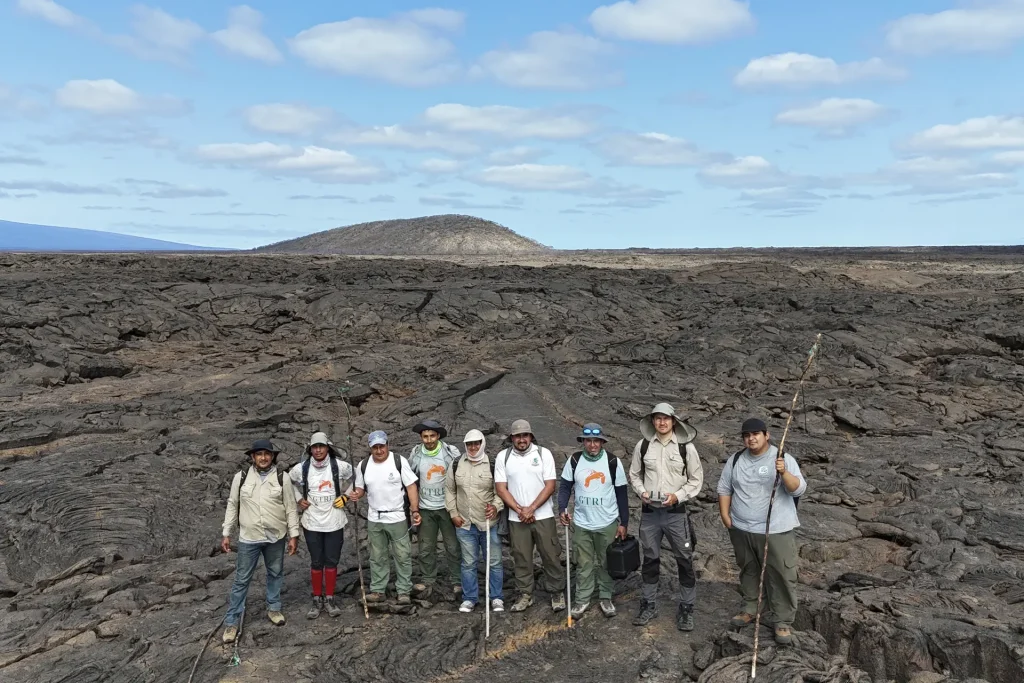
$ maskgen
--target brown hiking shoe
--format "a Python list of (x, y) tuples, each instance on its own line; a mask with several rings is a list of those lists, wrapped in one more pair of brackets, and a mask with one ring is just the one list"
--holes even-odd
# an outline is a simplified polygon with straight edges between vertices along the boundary
[(411, 598), (409, 594), (403, 594), (398, 596), (397, 600), (397, 604), (402, 605), (407, 605), (411, 604)]
[(239, 629), (237, 625), (231, 625), (226, 627), (223, 633), (222, 638), (222, 642), (225, 644), (229, 644), (234, 643), (237, 637)]
[(372, 592), (367, 594), (364, 601), (368, 604), (375, 603), (381, 603), (385, 601), (385, 595), (382, 593)]
[(276, 626), (281, 626), (285, 624), (286, 620), (282, 612), (278, 611), (268, 611), (267, 615), (269, 620)]
[(753, 622), (755, 618), (755, 616), (749, 613), (743, 612), (733, 617), (730, 621), (731, 625), (738, 628), (745, 626)]
[(792, 643), (793, 638), (791, 628), (785, 625), (779, 625), (775, 627), (774, 633), (775, 637), (775, 642), (780, 645), (788, 645)]

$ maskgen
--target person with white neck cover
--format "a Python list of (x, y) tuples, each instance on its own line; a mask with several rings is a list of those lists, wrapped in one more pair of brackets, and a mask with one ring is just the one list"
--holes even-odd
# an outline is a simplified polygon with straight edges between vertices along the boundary
[(491, 545), (498, 550), (491, 553), (488, 577), (491, 611), (504, 612), (502, 563), (496, 521), (503, 504), (494, 491), (494, 466), (487, 455), (485, 436), (478, 430), (472, 429), (464, 437), (465, 453), (452, 464), (452, 471), (445, 481), (445, 505), (454, 525), (461, 550), (461, 582), (463, 599), (459, 612), (471, 613), (479, 601), (478, 565), (484, 554), (488, 532)]

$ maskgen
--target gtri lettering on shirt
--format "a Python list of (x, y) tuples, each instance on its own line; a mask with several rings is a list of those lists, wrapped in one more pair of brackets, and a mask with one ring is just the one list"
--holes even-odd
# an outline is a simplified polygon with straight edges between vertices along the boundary
[(448, 470), (453, 458), (446, 444), (440, 443), (440, 448), (435, 456), (429, 455), (422, 446), (415, 447), (410, 455), (410, 463), (415, 463), (414, 471), (419, 474), (418, 487), (421, 509), (432, 510), (438, 510), (445, 509), (445, 484)]
[[(347, 523), (347, 513), (342, 509), (333, 508), (334, 502), (338, 495), (334, 490), (333, 476), (329, 461), (325, 460), (323, 467), (317, 467), (316, 462), (310, 462), (308, 478), (308, 501), (311, 505), (299, 516), (302, 527), (310, 531), (331, 532), (343, 528)], [(302, 477), (303, 463), (299, 462), (289, 472), (296, 502), (302, 500)], [(337, 460), (339, 484), (344, 487), (347, 481), (349, 487), (343, 492), (347, 495), (353, 491), (351, 483), (353, 475), (352, 467), (348, 463)]]
[[(724, 466), (717, 488), (718, 496), (731, 496), (730, 511), (733, 527), (749, 533), (764, 534), (768, 507), (777, 472), (775, 466), (778, 449), (773, 444), (767, 451), (759, 456), (752, 456), (746, 448), (738, 458), (734, 472), (731, 456)], [(772, 510), (770, 534), (784, 533), (800, 526), (794, 497), (803, 495), (807, 486), (796, 459), (787, 452), (785, 456), (786, 470), (800, 480), (800, 486), (791, 494), (780, 479)]]
[[(625, 470), (620, 459), (617, 464), (616, 481), (612, 482), (607, 454), (603, 454), (596, 462), (589, 461), (584, 454), (580, 456), (576, 469), (573, 492), (575, 503), (573, 518), (574, 523), (581, 528), (592, 531), (604, 529), (617, 520), (619, 513), (614, 487), (627, 485)], [(560, 477), (567, 481), (573, 480), (571, 458), (566, 462)]]
[(369, 509), (368, 522), (387, 523), (405, 522), (404, 502), (405, 488), (417, 482), (417, 478), (405, 457), (400, 458), (402, 469), (400, 476), (394, 465), (394, 454), (389, 452), (388, 456), (382, 463), (378, 463), (371, 457), (367, 459), (365, 482), (360, 467), (355, 469), (355, 488), (362, 488), (366, 490)]
[[(696, 498), (703, 486), (704, 475), (702, 465), (696, 448), (692, 443), (688, 443), (681, 449), (674, 433), (665, 445), (657, 438), (651, 439), (646, 456), (640, 457), (642, 441), (638, 441), (634, 449), (629, 472), (629, 483), (639, 498), (646, 492), (652, 492), (664, 498), (669, 494), (674, 494), (680, 503)], [(640, 479), (641, 459), (644, 466), (644, 481)]]
[[(557, 475), (553, 456), (548, 449), (532, 444), (525, 453), (521, 454), (512, 447), (506, 459), (504, 449), (497, 454), (494, 476), (495, 483), (506, 483), (509, 493), (520, 506), (527, 506), (533, 503), (549, 481), (554, 481)], [(552, 494), (534, 513), (536, 521), (554, 517), (554, 503), (552, 499), (556, 494)], [(509, 509), (509, 520), (517, 522), (521, 521), (515, 510)]]

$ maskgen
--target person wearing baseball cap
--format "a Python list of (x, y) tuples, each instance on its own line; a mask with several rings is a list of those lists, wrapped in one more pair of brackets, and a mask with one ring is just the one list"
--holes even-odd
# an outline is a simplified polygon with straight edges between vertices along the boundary
[(739, 573), (740, 591), (744, 601), (744, 610), (730, 620), (733, 626), (742, 627), (755, 621), (765, 543), (765, 530), (772, 491), (777, 477), (781, 479), (771, 510), (765, 592), (768, 607), (775, 615), (775, 640), (780, 646), (792, 643), (792, 625), (797, 609), (797, 578), (798, 548), (795, 529), (800, 526), (797, 511), (797, 498), (804, 494), (807, 486), (796, 459), (788, 452), (781, 454), (776, 446), (771, 444), (768, 426), (759, 418), (749, 418), (741, 425), (741, 436), (746, 447), (733, 455), (724, 465), (717, 488), (720, 514), (732, 542)]
[(551, 594), (551, 607), (555, 613), (566, 608), (565, 590), (566, 578), (562, 572), (561, 555), (552, 496), (555, 492), (557, 475), (553, 456), (550, 450), (537, 445), (529, 421), (521, 419), (513, 422), (510, 431), (511, 446), (496, 455), (494, 478), (496, 492), (509, 509), (509, 535), (515, 580), (519, 596), (511, 608), (511, 612), (522, 612), (534, 603), (534, 549), (540, 553), (545, 578), (544, 585)]
[[(379, 430), (369, 434), (367, 438), (371, 456), (358, 463), (355, 474), (355, 488), (350, 498), (358, 501), (365, 493), (368, 503), (367, 534), (370, 551), (371, 592), (366, 596), (366, 603), (384, 603), (386, 590), (390, 577), (391, 560), (395, 562), (397, 601), (399, 605), (411, 605), (412, 580), (411, 541), (409, 532), (409, 518), (413, 525), (421, 524), (416, 476), (410, 467), (407, 459), (389, 450), (387, 433)], [(409, 517), (406, 513), (406, 496), (408, 500)]]

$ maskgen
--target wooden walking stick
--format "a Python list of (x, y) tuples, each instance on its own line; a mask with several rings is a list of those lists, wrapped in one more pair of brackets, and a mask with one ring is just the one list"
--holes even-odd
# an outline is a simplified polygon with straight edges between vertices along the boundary
[[(364, 614), (364, 618), (368, 620), (369, 617), (361, 557), (361, 553), (359, 537), (359, 519), (358, 502), (354, 502), (355, 532), (355, 539), (358, 573)], [(356, 467), (352, 445), (351, 413), (346, 393), (349, 390), (349, 386), (339, 390), (346, 408), (346, 426), (349, 463), (353, 470), (353, 478), (354, 480)]]
[(571, 591), (570, 574), (571, 566), (570, 543), (570, 531), (567, 525), (565, 529), (566, 555), (566, 581), (567, 603), (566, 609), (567, 611), (567, 627), (572, 628), (572, 608)]
[[(776, 493), (781, 481), (781, 473), (777, 472), (770, 497), (765, 526), (765, 541), (759, 583), (757, 608), (755, 616), (755, 627), (753, 652), (750, 676), (752, 680), (756, 678), (756, 672), (759, 643), (759, 630), (764, 583), (768, 556), (768, 549), (771, 513)], [(798, 381), (798, 386), (792, 400), (791, 407), (785, 425), (783, 435), (778, 448), (778, 457), (784, 458), (784, 445), (802, 387), (819, 347), (820, 340), (822, 335), (818, 333), (810, 350), (803, 370)]]
[[(486, 539), (485, 544), (486, 548), (485, 567), (485, 639), (489, 638), (490, 626), (490, 594), (489, 590), (490, 574), (490, 529), (491, 521), (488, 517), (486, 520)], [(474, 552), (478, 552), (478, 546), (476, 546), (477, 550)], [(474, 567), (474, 574), (476, 570)]]

